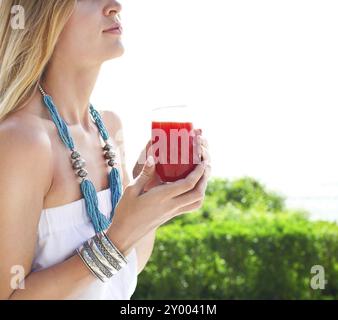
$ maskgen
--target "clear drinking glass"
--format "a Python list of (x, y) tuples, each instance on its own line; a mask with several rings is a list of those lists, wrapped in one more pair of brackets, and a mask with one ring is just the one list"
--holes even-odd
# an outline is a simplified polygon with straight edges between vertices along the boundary
[(200, 161), (197, 148), (197, 139), (194, 131), (192, 109), (185, 105), (179, 105), (177, 106), (163, 107), (152, 110), (152, 144), (156, 165), (156, 171), (163, 182), (172, 182), (186, 177), (196, 166)]

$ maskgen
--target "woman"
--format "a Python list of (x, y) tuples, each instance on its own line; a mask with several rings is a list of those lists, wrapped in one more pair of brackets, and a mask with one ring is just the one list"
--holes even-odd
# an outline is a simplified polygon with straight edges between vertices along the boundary
[[(136, 164), (133, 173), (134, 179), (130, 182), (125, 168), (123, 141), (115, 139), (117, 135), (121, 138), (122, 123), (114, 112), (104, 111), (100, 113), (101, 119), (111, 140), (111, 147), (119, 148), (120, 159), (111, 165), (102, 156), (102, 133), (99, 129), (99, 117), (93, 122), (88, 111), (89, 100), (102, 63), (123, 54), (119, 16), (122, 6), (115, 0), (57, 0), (53, 1), (35, 0), (3, 0), (0, 6), (0, 47), (0, 191), (0, 299), (130, 299), (136, 287), (137, 277), (146, 264), (152, 252), (156, 229), (165, 222), (180, 214), (197, 209), (201, 206), (210, 173), (209, 157), (205, 138), (201, 137), (198, 146), (204, 161), (186, 178), (170, 184), (159, 184), (156, 178), (153, 159), (150, 155), (145, 164)], [(72, 139), (61, 140), (62, 133), (68, 132), (85, 161), (89, 177), (78, 175), (83, 180), (80, 188), (65, 148), (65, 142)], [(13, 30), (11, 11), (14, 5), (21, 5), (25, 14), (25, 28)], [(96, 258), (88, 253), (94, 251), (94, 244), (106, 245), (107, 252), (96, 250)], [(114, 207), (114, 218), (105, 230), (100, 223), (107, 220)], [(118, 173), (122, 175), (122, 190), (118, 191)], [(118, 204), (112, 200), (114, 191), (120, 198)], [(113, 187), (108, 180), (107, 175), (116, 182)], [(88, 178), (95, 188), (93, 193)], [(113, 269), (113, 263), (121, 263)], [(93, 246), (84, 248), (84, 243)]]

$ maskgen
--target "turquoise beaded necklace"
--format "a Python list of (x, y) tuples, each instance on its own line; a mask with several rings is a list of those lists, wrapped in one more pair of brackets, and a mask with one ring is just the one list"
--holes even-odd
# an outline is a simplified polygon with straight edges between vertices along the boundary
[(101, 115), (94, 108), (91, 103), (89, 106), (89, 111), (96, 125), (105, 144), (103, 148), (104, 153), (104, 157), (108, 162), (108, 164), (112, 169), (109, 174), (109, 185), (111, 192), (111, 196), (112, 210), (109, 219), (101, 213), (98, 207), (98, 202), (97, 193), (93, 184), (88, 178), (87, 180), (88, 172), (84, 168), (86, 164), (85, 160), (81, 156), (79, 152), (75, 148), (74, 143), (67, 126), (65, 122), (60, 116), (51, 96), (45, 93), (40, 84), (39, 89), (43, 97), (44, 104), (47, 108), (57, 128), (60, 138), (65, 145), (71, 152), (70, 156), (73, 168), (76, 172), (77, 176), (81, 178), (80, 187), (86, 205), (87, 213), (92, 223), (96, 233), (101, 232), (109, 228), (113, 218), (116, 206), (122, 194), (122, 186), (120, 174), (116, 166), (116, 153), (113, 149), (113, 147), (109, 142), (109, 134), (104, 125)]

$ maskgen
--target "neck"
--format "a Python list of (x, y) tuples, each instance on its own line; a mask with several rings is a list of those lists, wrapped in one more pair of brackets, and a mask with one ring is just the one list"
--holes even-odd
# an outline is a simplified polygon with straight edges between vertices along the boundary
[(59, 113), (68, 126), (76, 126), (80, 125), (86, 131), (92, 127), (92, 121), (89, 112), (89, 107), (90, 97), (95, 85), (96, 80), (100, 70), (99, 66), (87, 68), (74, 68), (59, 61), (57, 62), (51, 62), (47, 69), (41, 82), (41, 86), (46, 93), (52, 97)]

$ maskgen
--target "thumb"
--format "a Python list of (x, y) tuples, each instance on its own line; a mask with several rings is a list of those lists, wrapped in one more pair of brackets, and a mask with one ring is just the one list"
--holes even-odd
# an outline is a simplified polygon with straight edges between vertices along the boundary
[(147, 159), (143, 167), (141, 172), (137, 178), (135, 180), (135, 186), (139, 192), (143, 191), (143, 190), (146, 185), (153, 177), (155, 173), (155, 162), (153, 156), (150, 155)]

